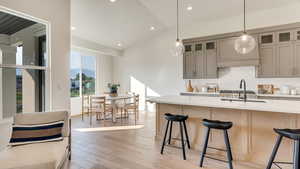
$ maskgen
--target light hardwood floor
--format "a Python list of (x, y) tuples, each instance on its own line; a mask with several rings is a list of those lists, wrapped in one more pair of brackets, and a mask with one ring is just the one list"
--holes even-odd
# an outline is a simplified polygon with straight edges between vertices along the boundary
[[(166, 147), (164, 155), (160, 155), (160, 141), (155, 140), (155, 113), (147, 113), (141, 113), (137, 127), (134, 126), (134, 119), (124, 120), (122, 122), (118, 119), (118, 123), (112, 124), (110, 120), (102, 121), (96, 121), (94, 118), (93, 126), (89, 126), (89, 121), (87, 116), (82, 123), (81, 117), (76, 117), (72, 118), (72, 160), (65, 165), (64, 169), (201, 169), (198, 166), (200, 156), (198, 151), (187, 150), (187, 161), (182, 160), (181, 150), (172, 148)], [(206, 160), (204, 164), (208, 169), (223, 169), (228, 168), (226, 164), (210, 160)], [(235, 164), (235, 169), (262, 169), (262, 166), (250, 167), (250, 165), (244, 164)]]

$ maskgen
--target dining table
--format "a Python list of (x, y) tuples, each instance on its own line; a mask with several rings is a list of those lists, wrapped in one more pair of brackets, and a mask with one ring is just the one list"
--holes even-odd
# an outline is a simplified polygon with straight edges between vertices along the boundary
[(118, 113), (117, 110), (117, 102), (120, 101), (124, 101), (125, 103), (125, 100), (133, 98), (134, 96), (130, 94), (118, 94), (117, 96), (103, 95), (93, 95), (97, 97), (101, 96), (105, 96), (107, 101), (110, 101), (110, 103), (112, 107), (112, 122), (114, 123), (118, 122), (115, 120), (117, 119), (116, 114)]

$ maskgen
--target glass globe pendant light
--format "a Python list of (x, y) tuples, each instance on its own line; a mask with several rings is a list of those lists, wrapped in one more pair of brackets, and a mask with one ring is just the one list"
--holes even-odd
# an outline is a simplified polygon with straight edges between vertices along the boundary
[(176, 30), (176, 40), (174, 46), (173, 55), (177, 56), (181, 56), (184, 52), (184, 46), (182, 42), (179, 38), (179, 4), (178, 0), (177, 1), (177, 7), (176, 11), (177, 17), (176, 23), (177, 21)]
[(242, 35), (235, 40), (235, 42), (234, 47), (237, 52), (241, 54), (246, 54), (250, 52), (255, 49), (256, 45), (256, 43), (255, 39), (251, 35), (247, 34), (246, 29), (246, 0), (244, 0), (244, 28), (243, 35)]

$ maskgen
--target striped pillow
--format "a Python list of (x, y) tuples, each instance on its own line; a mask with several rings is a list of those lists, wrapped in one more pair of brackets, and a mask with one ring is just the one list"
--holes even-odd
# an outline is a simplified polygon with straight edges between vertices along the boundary
[(52, 141), (56, 141), (61, 140), (63, 139), (62, 134), (62, 130), (64, 123), (64, 121), (58, 121), (56, 122), (33, 125), (13, 125), (13, 129), (12, 136), (10, 141), (10, 145), (20, 145), (34, 143), (38, 143)]

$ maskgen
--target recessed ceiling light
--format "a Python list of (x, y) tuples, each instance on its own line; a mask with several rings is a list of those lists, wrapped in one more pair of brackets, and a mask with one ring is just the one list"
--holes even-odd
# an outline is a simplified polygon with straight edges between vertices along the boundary
[(122, 47), (122, 43), (120, 41), (119, 43), (118, 41), (117, 46)]
[(76, 30), (76, 27), (72, 26), (71, 25), (71, 30)]
[(187, 8), (188, 11), (191, 11), (193, 8), (190, 4)]
[(116, 2), (116, 0), (110, 0), (110, 2)]
[(155, 30), (155, 28), (156, 27), (152, 26), (150, 28), (151, 31)]

